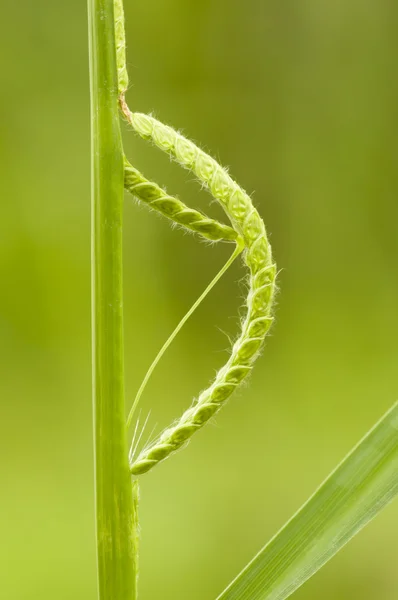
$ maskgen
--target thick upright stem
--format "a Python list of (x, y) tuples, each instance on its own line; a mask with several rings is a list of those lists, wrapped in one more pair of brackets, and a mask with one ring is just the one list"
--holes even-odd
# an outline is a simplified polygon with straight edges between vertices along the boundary
[(98, 571), (100, 600), (136, 600), (136, 507), (133, 501), (133, 490), (129, 473), (126, 437), (124, 395), (122, 264), (123, 157), (118, 112), (114, 13), (113, 0), (88, 0), (89, 18), (92, 133), (92, 317), (93, 339), (93, 394), (94, 416)]

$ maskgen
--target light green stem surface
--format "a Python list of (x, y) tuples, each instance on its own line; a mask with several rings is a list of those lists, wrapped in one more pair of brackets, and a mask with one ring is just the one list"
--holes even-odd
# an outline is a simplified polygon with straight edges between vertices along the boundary
[(132, 485), (129, 472), (125, 420), (124, 389), (122, 266), (122, 219), (124, 178), (123, 155), (119, 125), (114, 14), (113, 0), (88, 0), (89, 16), (92, 137), (92, 314), (93, 340), (93, 392), (94, 414), (96, 492), (97, 542), (100, 600), (136, 600), (137, 509), (137, 484)]

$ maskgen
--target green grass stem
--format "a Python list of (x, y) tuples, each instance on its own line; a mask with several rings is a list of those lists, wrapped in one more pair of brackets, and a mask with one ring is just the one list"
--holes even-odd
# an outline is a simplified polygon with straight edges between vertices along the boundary
[(100, 600), (135, 600), (137, 567), (137, 486), (132, 484), (129, 471), (125, 421), (124, 388), (122, 263), (122, 219), (124, 184), (123, 155), (119, 122), (114, 15), (113, 0), (88, 0), (89, 21), (91, 97), (92, 133), (92, 320), (93, 342), (93, 389), (95, 452), (97, 549)]

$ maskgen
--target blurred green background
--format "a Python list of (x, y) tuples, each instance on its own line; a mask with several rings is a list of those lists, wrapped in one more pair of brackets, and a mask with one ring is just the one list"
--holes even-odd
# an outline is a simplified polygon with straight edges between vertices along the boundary
[[(130, 78), (129, 102), (134, 110), (149, 111), (184, 131), (223, 162), (242, 185), (250, 191), (267, 224), (280, 272), (276, 323), (250, 383), (188, 448), (141, 480), (141, 599), (213, 599), (298, 507), (361, 436), (397, 398), (398, 212), (397, 132), (398, 122), (397, 49), (398, 4), (389, 0), (248, 0), (244, 2), (221, 0), (126, 0)], [(96, 600), (90, 373), (90, 243), (89, 110), (86, 5), (82, 2), (24, 1), (3, 5), (1, 122), (2, 216), (0, 223), (0, 393), (1, 405), (0, 596), (6, 600)], [(231, 247), (202, 245), (126, 197), (125, 212), (125, 296), (127, 399), (128, 406), (156, 351), (226, 258)], [(187, 325), (161, 363), (147, 389), (142, 403), (143, 417), (152, 409), (149, 425), (159, 429), (180, 414), (225, 360), (229, 337), (237, 333), (239, 311), (245, 292), (242, 267), (235, 265)], [(395, 503), (294, 596), (298, 600), (392, 600), (398, 597), (397, 546), (398, 507)], [(136, 166), (190, 204), (221, 215), (193, 178), (125, 130), (126, 151)]]

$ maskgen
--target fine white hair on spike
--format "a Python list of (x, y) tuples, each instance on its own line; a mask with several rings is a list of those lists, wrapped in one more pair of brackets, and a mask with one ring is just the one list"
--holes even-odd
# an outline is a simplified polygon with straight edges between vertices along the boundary
[(139, 421), (139, 417), (138, 417), (132, 442), (130, 452), (129, 454), (130, 462), (133, 461), (138, 448), (142, 437), (148, 423), (150, 417), (151, 411), (152, 410), (150, 410), (145, 420), (138, 437), (136, 441), (135, 440)]
[(140, 421), (141, 411), (141, 409), (137, 417), (137, 419), (135, 425), (133, 436), (131, 443), (129, 454), (129, 461), (132, 462), (134, 458), (134, 454), (135, 442)]

